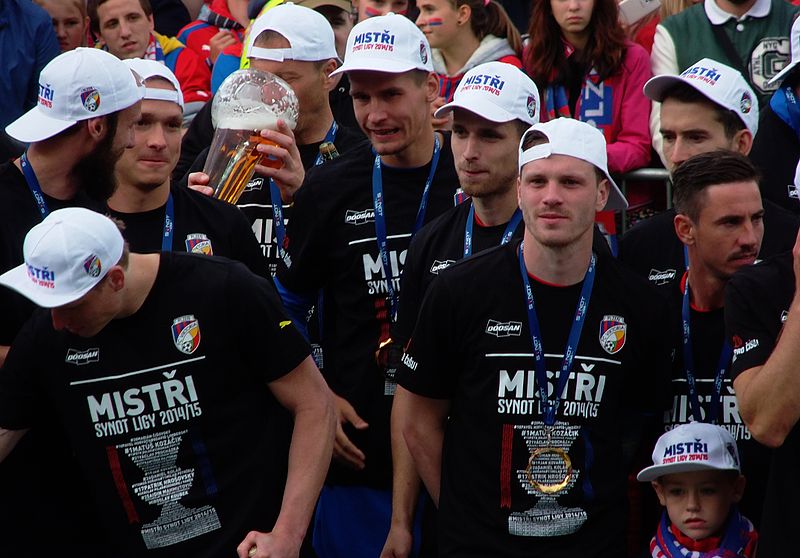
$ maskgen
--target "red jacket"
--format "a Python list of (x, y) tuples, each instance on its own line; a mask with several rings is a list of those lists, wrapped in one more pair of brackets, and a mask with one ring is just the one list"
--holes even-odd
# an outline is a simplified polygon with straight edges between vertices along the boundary
[[(210, 66), (212, 65), (208, 58), (210, 54), (210, 40), (220, 31), (220, 27), (214, 25), (205, 20), (204, 15), (205, 8), (198, 19), (190, 23), (181, 29), (177, 37), (187, 48), (196, 54)], [(210, 12), (217, 15), (230, 20), (235, 21), (227, 5), (227, 0), (213, 0), (210, 5)], [(231, 30), (240, 43), (242, 43), (244, 31), (238, 24), (237, 27)]]

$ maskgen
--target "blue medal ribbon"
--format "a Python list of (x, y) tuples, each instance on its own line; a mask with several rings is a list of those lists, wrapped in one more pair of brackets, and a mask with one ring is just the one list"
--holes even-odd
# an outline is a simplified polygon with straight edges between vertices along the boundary
[(172, 241), (174, 233), (174, 228), (175, 224), (174, 219), (174, 204), (172, 195), (170, 191), (166, 204), (165, 211), (165, 217), (162, 238), (162, 252), (171, 252), (173, 243)]
[(596, 272), (596, 255), (592, 253), (588, 268), (584, 280), (573, 323), (570, 330), (558, 378), (558, 386), (554, 394), (555, 398), (551, 403), (548, 397), (548, 388), (545, 363), (540, 326), (537, 315), (532, 291), (524, 259), (523, 247), (524, 243), (520, 243), (519, 258), (520, 271), (525, 289), (527, 303), (528, 321), (535, 363), (535, 377), (539, 392), (543, 421), (546, 426), (553, 426), (560, 403), (561, 396), (565, 389), (580, 338), (591, 296)]
[(27, 154), (26, 152), (21, 155), (21, 166), (26, 182), (37, 205), (37, 207), (43, 219), (47, 217), (49, 213), (49, 209), (37, 178), (27, 158)]
[[(388, 299), (390, 310), (390, 317), (393, 322), (396, 318), (397, 298), (392, 282), (392, 276), (389, 260), (388, 239), (387, 235), (382, 183), (381, 160), (380, 155), (376, 155), (373, 167), (372, 179), (373, 199), (375, 218), (376, 237), (385, 278), (387, 282)], [(422, 226), (424, 221), (430, 189), (435, 172), (437, 168), (441, 149), (438, 136), (434, 133), (434, 146), (430, 170), (423, 191), (421, 200), (412, 234), (412, 238)]]
[[(278, 256), (282, 259), (285, 253), (284, 242), (286, 235), (286, 227), (283, 215), (282, 202), (280, 190), (271, 178), (269, 180), (270, 194), (273, 212), (273, 217)], [(335, 139), (338, 129), (337, 121), (333, 121), (322, 143), (328, 142), (333, 143)], [(315, 163), (315, 167), (324, 163), (324, 159), (321, 153), (318, 154)]]
[[(688, 275), (683, 295), (682, 311), (683, 347), (684, 364), (693, 419), (698, 422), (703, 422), (701, 415), (701, 402), (696, 385), (690, 327), (690, 302)], [(713, 392), (708, 415), (709, 422), (716, 424), (719, 412), (721, 398), (722, 384), (732, 360), (732, 347), (729, 341), (724, 340), (714, 380)]]
[[(464, 258), (472, 255), (473, 226), (474, 220), (474, 205), (471, 204), (469, 213), (467, 219), (464, 238)], [(521, 210), (517, 208), (507, 226), (501, 238), (500, 245), (506, 245), (511, 239), (516, 229), (522, 218)]]

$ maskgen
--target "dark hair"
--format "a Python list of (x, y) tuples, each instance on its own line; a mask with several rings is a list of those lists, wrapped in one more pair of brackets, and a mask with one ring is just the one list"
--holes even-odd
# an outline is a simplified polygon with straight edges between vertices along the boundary
[(713, 110), (715, 119), (723, 126), (725, 135), (728, 140), (732, 139), (738, 131), (746, 128), (744, 121), (735, 112), (716, 103), (704, 95), (699, 91), (690, 85), (685, 83), (678, 83), (666, 90), (661, 100), (662, 102), (668, 99), (673, 99), (685, 103), (702, 104)]
[(760, 176), (758, 171), (746, 156), (730, 150), (716, 150), (696, 155), (680, 164), (673, 174), (673, 197), (676, 210), (679, 214), (683, 214), (696, 222), (702, 208), (702, 197), (706, 189), (711, 186), (739, 182), (751, 182), (759, 183)]
[(522, 40), (519, 32), (503, 7), (496, 0), (491, 0), (486, 3), (482, 0), (449, 0), (456, 10), (463, 5), (467, 5), (471, 8), (470, 26), (474, 35), (480, 40), (489, 35), (505, 38), (518, 57), (522, 58)]
[[(563, 78), (567, 71), (567, 61), (565, 56), (561, 29), (552, 13), (550, 0), (534, 0), (533, 4), (528, 32), (530, 37), (530, 42), (525, 54), (524, 69), (542, 90), (548, 84)], [(585, 49), (580, 54), (582, 65), (595, 68), (601, 81), (618, 72), (626, 51), (626, 35), (619, 21), (617, 0), (596, 0), (589, 25), (590, 35)]]
[[(535, 146), (549, 143), (549, 138), (542, 132), (538, 130), (531, 130), (523, 135), (521, 142), (523, 152)], [(592, 165), (594, 169), (598, 184), (603, 180), (608, 180), (606, 174), (599, 168), (595, 165)]]
[[(90, 30), (97, 36), (100, 32), (100, 23), (97, 8), (109, 0), (88, 0), (87, 5), (87, 13), (90, 19)], [(140, 5), (146, 16), (152, 16), (153, 11), (149, 0), (139, 0)]]

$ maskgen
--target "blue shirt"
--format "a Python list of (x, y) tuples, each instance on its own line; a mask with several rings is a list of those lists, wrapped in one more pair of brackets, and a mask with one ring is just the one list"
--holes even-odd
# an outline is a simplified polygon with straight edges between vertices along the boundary
[(0, 0), (0, 100), (0, 131), (36, 104), (38, 91), (38, 76), (44, 66), (61, 52), (50, 17), (46, 11), (29, 0)]

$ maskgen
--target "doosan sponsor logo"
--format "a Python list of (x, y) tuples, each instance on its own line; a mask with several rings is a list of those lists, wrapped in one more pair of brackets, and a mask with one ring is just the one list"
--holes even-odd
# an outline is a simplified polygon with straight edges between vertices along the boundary
[(82, 365), (90, 363), (99, 362), (99, 348), (92, 348), (84, 350), (80, 350), (69, 348), (65, 360), (66, 363), (77, 365)]
[(369, 209), (359, 210), (346, 210), (345, 223), (353, 225), (361, 225), (370, 222), (374, 222), (375, 217), (375, 213), (374, 209), (370, 208)]
[(402, 363), (412, 371), (416, 371), (418, 364), (413, 357), (407, 353), (404, 353), (401, 358)]
[(486, 333), (498, 337), (520, 336), (522, 331), (522, 323), (513, 321), (505, 322), (501, 322), (490, 319), (487, 324)]
[(434, 260), (430, 270), (430, 273), (438, 275), (439, 272), (449, 267), (455, 263), (455, 260), (443, 260), (445, 261), (438, 260)]
[(676, 279), (677, 274), (675, 269), (668, 269), (663, 271), (655, 269), (651, 269), (648, 276), (648, 280), (658, 285), (662, 285), (667, 283)]

